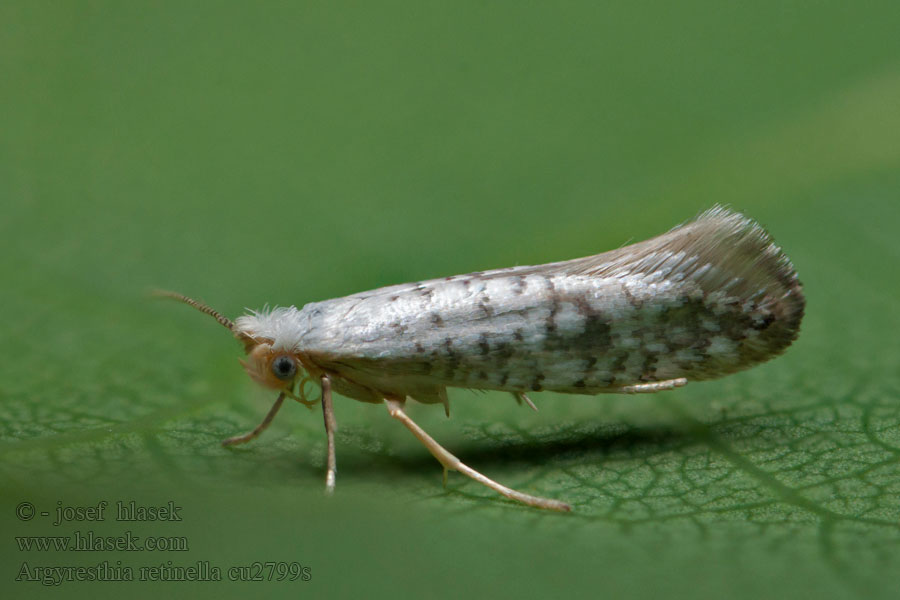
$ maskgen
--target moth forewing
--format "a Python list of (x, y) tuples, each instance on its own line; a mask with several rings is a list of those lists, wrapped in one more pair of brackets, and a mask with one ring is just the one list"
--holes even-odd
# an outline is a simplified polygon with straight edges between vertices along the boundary
[[(693, 220), (655, 238), (598, 255), (551, 264), (500, 269), (386, 287), (341, 298), (244, 315), (232, 323), (205, 306), (178, 294), (171, 295), (215, 317), (242, 341), (249, 356), (245, 366), (255, 381), (289, 394), (299, 374), (284, 380), (289, 359), (322, 386), (322, 401), (329, 441), (328, 487), (334, 484), (333, 415), (329, 390), (360, 401), (385, 402), (391, 416), (399, 420), (422, 441), (446, 469), (455, 469), (509, 497), (542, 508), (565, 510), (565, 504), (512, 491), (464, 465), (420, 429), (402, 409), (406, 398), (448, 406), (446, 387), (503, 390), (529, 402), (525, 392), (546, 390), (578, 394), (656, 392), (745, 369), (782, 353), (797, 336), (805, 305), (802, 287), (789, 260), (760, 226), (739, 214), (717, 206)], [(278, 409), (274, 406), (263, 428)]]
[(651, 240), (595, 256), (566, 262), (476, 273), (397, 286), (306, 306), (310, 323), (300, 342), (315, 362), (370, 389), (427, 402), (436, 402), (446, 386), (512, 391), (547, 390), (570, 393), (620, 392), (626, 387), (684, 378), (690, 380), (708, 379), (752, 366), (782, 352), (796, 336), (804, 305), (801, 287), (789, 262), (762, 229), (747, 218), (715, 208), (690, 223)]

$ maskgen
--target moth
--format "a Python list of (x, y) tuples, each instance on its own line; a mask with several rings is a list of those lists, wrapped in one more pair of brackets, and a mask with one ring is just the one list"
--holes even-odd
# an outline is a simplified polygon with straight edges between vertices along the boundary
[[(803, 288), (789, 259), (757, 222), (717, 205), (694, 219), (654, 238), (597, 255), (536, 266), (518, 266), (385, 287), (321, 302), (251, 312), (232, 321), (203, 303), (173, 292), (159, 292), (211, 315), (243, 344), (247, 359), (241, 361), (251, 379), (279, 394), (263, 421), (251, 432), (222, 441), (225, 446), (249, 442), (267, 428), (287, 397), (311, 407), (321, 401), (327, 440), (326, 491), (334, 489), (336, 470), (332, 392), (363, 402), (380, 403), (421, 441), (447, 471), (456, 470), (511, 499), (543, 509), (568, 511), (569, 504), (507, 488), (464, 464), (415, 423), (404, 410), (407, 400), (443, 405), (449, 417), (448, 387), (506, 391), (533, 408), (528, 391), (548, 391), (577, 394), (658, 392), (740, 371), (780, 355), (797, 337), (805, 306)], [(309, 400), (303, 389), (311, 383), (321, 391), (320, 400)]]

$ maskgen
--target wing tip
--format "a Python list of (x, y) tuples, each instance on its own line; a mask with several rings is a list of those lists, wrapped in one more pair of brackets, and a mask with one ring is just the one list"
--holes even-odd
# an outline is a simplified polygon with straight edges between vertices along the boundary
[[(767, 298), (774, 313), (777, 326), (767, 333), (767, 349), (770, 358), (781, 354), (797, 339), (805, 312), (806, 300), (801, 281), (791, 260), (776, 243), (770, 233), (755, 220), (720, 204), (716, 204), (699, 215), (692, 223), (712, 228), (715, 247), (709, 250), (720, 259), (720, 270), (732, 277), (740, 277), (743, 283), (734, 292), (741, 291), (738, 295), (749, 299), (762, 294)], [(706, 282), (712, 286), (721, 285), (722, 281)]]

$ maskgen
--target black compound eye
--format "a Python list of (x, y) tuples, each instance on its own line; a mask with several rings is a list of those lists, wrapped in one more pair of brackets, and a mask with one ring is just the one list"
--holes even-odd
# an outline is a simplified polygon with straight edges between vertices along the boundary
[(296, 365), (293, 359), (285, 355), (281, 355), (274, 360), (271, 367), (273, 373), (279, 380), (288, 380), (292, 379), (296, 372)]

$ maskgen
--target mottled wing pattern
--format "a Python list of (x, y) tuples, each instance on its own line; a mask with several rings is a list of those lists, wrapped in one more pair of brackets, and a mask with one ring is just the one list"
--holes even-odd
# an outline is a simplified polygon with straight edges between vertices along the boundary
[(495, 270), (390, 287), (310, 305), (302, 345), (316, 363), (334, 376), (337, 388), (357, 398), (353, 391), (363, 387), (378, 395), (410, 396), (425, 402), (444, 401), (446, 386), (515, 391), (542, 390), (589, 394), (620, 391), (623, 386), (682, 378), (699, 381), (741, 370), (778, 355), (796, 338), (804, 308), (802, 289), (792, 265), (761, 227), (739, 214), (717, 207), (659, 237), (594, 256), (544, 265)]

